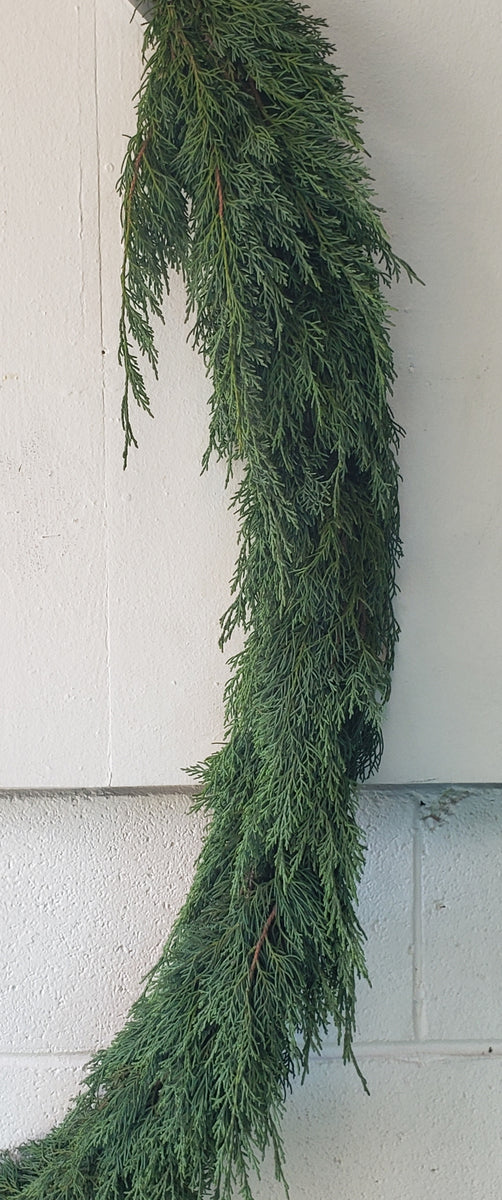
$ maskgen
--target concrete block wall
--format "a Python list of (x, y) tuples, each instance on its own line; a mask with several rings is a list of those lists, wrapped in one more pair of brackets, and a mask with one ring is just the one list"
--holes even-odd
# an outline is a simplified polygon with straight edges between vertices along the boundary
[[(376, 1200), (488, 1200), (499, 1196), (502, 1169), (502, 1006), (499, 993), (502, 974), (500, 858), (502, 843), (502, 788), (468, 787), (361, 789), (360, 818), (367, 842), (367, 865), (360, 889), (360, 917), (367, 934), (367, 960), (373, 987), (359, 986), (357, 1055), (372, 1094), (366, 1097), (354, 1071), (341, 1063), (336, 1040), (328, 1037), (303, 1089), (295, 1086), (284, 1124), (292, 1200), (357, 1200), (370, 1196)], [(0, 899), (0, 1144), (5, 1146), (46, 1132), (64, 1113), (91, 1054), (111, 1040), (140, 989), (142, 978), (156, 960), (190, 882), (202, 835), (200, 816), (190, 814), (190, 791), (19, 794), (0, 795), (0, 876), (4, 882)], [(276, 1200), (282, 1195), (267, 1161), (256, 1200)]]

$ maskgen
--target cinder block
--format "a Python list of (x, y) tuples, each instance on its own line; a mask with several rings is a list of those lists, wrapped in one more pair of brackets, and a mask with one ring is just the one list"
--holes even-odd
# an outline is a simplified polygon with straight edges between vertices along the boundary
[(1, 1101), (0, 1106), (0, 1145), (2, 1149), (13, 1148), (32, 1138), (42, 1137), (57, 1123), (61, 1121), (68, 1109), (72, 1100), (77, 1094), (84, 1074), (85, 1060), (80, 1055), (73, 1058), (63, 1056), (48, 1060), (44, 1058), (5, 1058), (1, 1056), (0, 1063)]
[[(189, 887), (201, 842), (202, 818), (189, 813), (190, 799), (187, 795), (96, 796), (64, 795), (0, 798), (3, 835), (0, 850), (0, 870), (4, 884), (0, 900), (0, 1052), (91, 1052), (110, 1041), (140, 990), (143, 977), (157, 959)], [(368, 936), (367, 957), (372, 989), (362, 982), (359, 990), (358, 1040), (408, 1040), (411, 1036), (411, 900), (412, 806), (408, 799), (380, 791), (362, 792), (360, 817), (368, 847), (366, 870), (360, 886), (360, 918)]]
[(365, 789), (361, 792), (359, 817), (367, 847), (365, 871), (359, 887), (359, 917), (367, 937), (366, 956), (371, 988), (363, 981), (359, 984), (357, 1012), (357, 1040), (361, 1042), (410, 1040), (413, 1035), (412, 1010), (412, 912), (413, 890), (413, 833), (414, 807), (408, 795), (382, 789)]
[[(460, 1200), (499, 1200), (502, 1153), (502, 1060), (451, 1059), (414, 1061), (367, 1060), (362, 1063), (372, 1094), (366, 1097), (353, 1070), (338, 1062), (314, 1066), (303, 1088), (297, 1087), (288, 1105), (284, 1125), (287, 1177), (290, 1184), (290, 1200)], [(283, 1200), (283, 1187), (274, 1180), (273, 1164), (268, 1157), (260, 1181), (253, 1189), (255, 1200)]]
[(421, 809), (424, 844), (423, 877), (423, 920), (425, 951), (424, 973), (428, 1035), (432, 1040), (443, 1039), (497, 1040), (502, 1038), (501, 982), (502, 978), (502, 897), (501, 874), (502, 836), (502, 791), (498, 789), (469, 789), (451, 788)]
[[(502, 1089), (502, 1061), (498, 1058), (475, 1060), (456, 1058), (392, 1061), (375, 1058), (362, 1062), (372, 1093), (366, 1096), (354, 1071), (338, 1062), (314, 1064), (304, 1087), (296, 1086), (288, 1102), (283, 1128), (291, 1200), (382, 1200), (465, 1200), (499, 1200), (500, 1188)], [(13, 1146), (31, 1137), (42, 1136), (65, 1115), (83, 1077), (84, 1060), (67, 1060), (62, 1056), (59, 1060), (13, 1059), (0, 1061), (2, 1090), (10, 1099), (0, 1120), (0, 1146)], [(262, 1178), (253, 1185), (255, 1200), (283, 1200), (284, 1192), (273, 1176), (273, 1165), (268, 1157), (263, 1167)]]
[(189, 887), (201, 841), (202, 817), (189, 814), (191, 799), (187, 794), (124, 796), (73, 795), (0, 797), (0, 823), (2, 830), (0, 850), (0, 1054), (80, 1051), (88, 1054), (108, 1043), (123, 1023), (132, 1002), (140, 993), (143, 977), (155, 963)]

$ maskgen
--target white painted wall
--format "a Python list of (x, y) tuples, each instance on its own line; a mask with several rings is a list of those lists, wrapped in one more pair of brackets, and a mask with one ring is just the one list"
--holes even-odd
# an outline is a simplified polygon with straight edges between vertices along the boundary
[[(217, 463), (200, 479), (199, 464), (206, 440), (207, 383), (200, 363), (184, 342), (183, 297), (175, 286), (162, 339), (161, 382), (153, 391), (155, 422), (137, 416), (140, 449), (122, 474), (119, 414), (122, 381), (116, 361), (120, 236), (115, 183), (133, 118), (131, 98), (139, 80), (140, 25), (126, 0), (54, 1), (42, 12), (34, 0), (27, 0), (2, 12), (4, 134), (1, 202), (2, 286), (0, 495), (2, 692), (0, 730), (0, 787), (174, 784), (184, 780), (182, 768), (204, 756), (221, 736), (225, 664), (217, 647), (218, 618), (226, 606), (235, 550), (235, 532)], [(397, 289), (394, 340), (399, 376), (393, 407), (409, 433), (402, 450), (404, 559), (399, 610), (403, 631), (388, 719), (381, 781), (501, 778), (502, 628), (498, 616), (502, 569), (502, 524), (500, 517), (502, 243), (498, 233), (502, 165), (498, 152), (502, 38), (499, 1), (403, 0), (315, 0), (328, 19), (349, 90), (364, 109), (364, 129), (378, 191), (396, 249), (410, 259), (428, 286)]]
[[(367, 866), (360, 890), (360, 917), (368, 936), (367, 957), (373, 988), (359, 987), (357, 1055), (372, 1092), (366, 1097), (353, 1070), (342, 1066), (335, 1041), (328, 1038), (304, 1088), (296, 1087), (287, 1108), (285, 1131), (291, 1200), (353, 1200), (367, 1196), (379, 1200), (499, 1200), (502, 1163), (502, 1012), (500, 1004), (502, 899), (498, 850), (502, 836), (502, 789), (366, 789), (361, 798), (361, 819), (368, 845)], [(0, 898), (0, 1146), (13, 1145), (30, 1136), (43, 1135), (65, 1112), (90, 1054), (110, 1041), (140, 989), (140, 981), (157, 958), (188, 887), (201, 835), (200, 818), (188, 814), (188, 794), (0, 795), (0, 876), (3, 882)], [(255, 1200), (282, 1200), (268, 1162)]]

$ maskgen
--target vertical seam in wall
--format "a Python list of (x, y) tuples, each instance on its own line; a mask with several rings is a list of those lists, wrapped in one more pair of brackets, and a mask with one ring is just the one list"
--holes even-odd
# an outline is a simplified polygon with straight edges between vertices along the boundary
[(420, 801), (418, 796), (414, 802), (413, 855), (413, 913), (412, 917), (413, 927), (412, 931), (413, 945), (412, 974), (412, 1009), (414, 1036), (417, 1041), (424, 1041), (427, 1035), (427, 1024), (424, 971), (425, 967), (424, 930), (423, 921), (423, 857), (424, 849), (423, 826), (420, 810)]
[(103, 448), (103, 504), (105, 555), (104, 604), (105, 616), (105, 649), (108, 715), (107, 752), (107, 786), (111, 786), (113, 777), (112, 706), (110, 634), (110, 587), (109, 583), (110, 571), (110, 547), (107, 454), (106, 389), (104, 331), (103, 294), (101, 187), (101, 153), (100, 140), (97, 11), (98, 0), (94, 0), (94, 95), (97, 207), (98, 265), (99, 310), (100, 324), (101, 359), (102, 444)]
[(81, 5), (77, 4), (75, 10), (77, 26), (77, 52), (79, 75), (79, 81), (77, 91), (78, 124), (79, 132), (79, 178), (78, 201), (78, 230), (80, 265), (80, 277), (79, 298), (80, 316), (83, 330), (85, 330), (86, 312), (86, 299), (85, 288), (86, 278), (83, 247), (84, 239), (84, 196), (83, 192), (84, 184), (83, 157), (83, 131), (82, 124), (83, 120), (82, 105), (82, 42), (81, 19)]

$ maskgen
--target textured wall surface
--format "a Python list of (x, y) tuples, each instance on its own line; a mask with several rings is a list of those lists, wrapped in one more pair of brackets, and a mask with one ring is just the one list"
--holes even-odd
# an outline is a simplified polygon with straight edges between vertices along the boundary
[[(285, 1132), (292, 1200), (354, 1200), (368, 1196), (375, 1200), (491, 1200), (499, 1197), (502, 1166), (502, 1008), (500, 1004), (502, 899), (499, 862), (502, 839), (502, 789), (365, 789), (361, 797), (361, 818), (368, 846), (366, 871), (360, 887), (360, 917), (368, 936), (367, 959), (373, 986), (360, 985), (357, 1055), (372, 1092), (368, 1099), (352, 1069), (342, 1066), (335, 1041), (329, 1037), (303, 1088), (295, 1087), (287, 1109)], [(188, 887), (201, 836), (200, 818), (189, 814), (190, 795), (160, 792), (150, 794), (1, 795), (0, 904), (0, 1146), (43, 1133), (65, 1112), (91, 1053), (110, 1041), (140, 989), (140, 981), (156, 959)], [(256, 1200), (279, 1200), (283, 1195), (267, 1162)]]
[[(221, 463), (200, 479), (199, 464), (206, 442), (208, 380), (186, 341), (181, 290), (175, 283), (161, 342), (161, 381), (152, 391), (155, 421), (136, 417), (140, 446), (124, 476), (121, 467), (121, 376), (116, 362), (120, 255), (119, 204), (115, 189), (125, 142), (134, 125), (132, 99), (140, 74), (140, 23), (126, 0), (53, 0), (42, 12), (35, 0), (25, 0), (2, 11), (3, 68), (0, 77), (4, 121), (0, 213), (3, 278), (1, 295), (0, 628), (3, 688), (0, 698), (0, 788), (172, 784), (184, 781), (181, 768), (203, 757), (221, 736), (225, 664), (217, 647), (218, 619), (226, 607), (235, 551), (235, 530), (224, 493)], [(502, 629), (498, 616), (502, 568), (502, 525), (500, 519), (502, 248), (497, 236), (502, 166), (498, 152), (502, 40), (499, 1), (405, 0), (315, 0), (315, 10), (325, 14), (349, 91), (364, 110), (364, 132), (379, 196), (396, 250), (410, 259), (428, 286), (397, 288), (394, 340), (399, 377), (393, 407), (409, 434), (402, 448), (404, 561), (398, 610), (403, 629), (388, 720), (381, 781), (463, 779), (496, 780), (501, 777)]]

